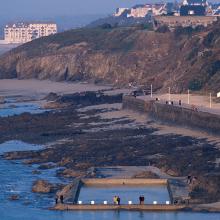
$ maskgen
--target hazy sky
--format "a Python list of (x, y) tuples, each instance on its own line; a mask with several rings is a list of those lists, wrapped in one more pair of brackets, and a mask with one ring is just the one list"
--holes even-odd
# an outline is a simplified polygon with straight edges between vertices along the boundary
[[(66, 15), (70, 15), (95, 14), (106, 14), (111, 13), (118, 7), (128, 7), (137, 4), (149, 2), (154, 2), (158, 0), (0, 0), (1, 4), (0, 5), (1, 10), (0, 11), (0, 16), (3, 15), (8, 17), (25, 16), (49, 16)], [(216, 0), (216, 1), (220, 1), (220, 0)], [(167, 0), (160, 0), (165, 1)]]
[(90, 14), (102, 14), (111, 13), (115, 8), (119, 7), (123, 7), (130, 6), (141, 3), (145, 3), (149, 0), (0, 0), (1, 6), (0, 15), (3, 14), (13, 13), (14, 16), (29, 15), (42, 15), (46, 16), (57, 15)]

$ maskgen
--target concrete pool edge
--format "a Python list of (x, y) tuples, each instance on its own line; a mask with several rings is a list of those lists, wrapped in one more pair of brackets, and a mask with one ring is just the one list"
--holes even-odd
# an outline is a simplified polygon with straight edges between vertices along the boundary
[[(173, 191), (170, 187), (170, 179), (140, 179), (122, 178), (124, 179), (112, 178), (109, 179), (105, 178), (79, 178), (75, 179), (73, 183), (68, 185), (68, 189), (66, 192), (67, 196), (64, 200), (64, 204), (60, 203), (49, 209), (51, 210), (64, 211), (72, 210), (73, 211), (115, 211), (113, 210), (120, 211), (126, 210), (129, 211), (143, 211), (173, 212), (177, 211), (196, 212), (215, 212), (220, 213), (220, 203), (210, 204), (179, 204), (173, 203)], [(125, 204), (121, 205), (107, 204), (77, 204), (80, 191), (81, 187), (85, 186), (102, 186), (102, 184), (111, 186), (118, 185), (124, 185), (122, 184), (134, 186), (145, 185), (166, 185), (169, 193), (171, 204), (146, 204), (142, 205), (136, 204)]]
[(84, 211), (88, 210), (89, 211), (93, 210), (97, 211), (102, 210), (118, 210), (137, 211), (178, 211), (183, 210), (187, 207), (183, 205), (135, 205), (137, 204), (129, 205), (110, 205), (112, 204), (106, 205), (101, 204), (99, 205), (87, 205), (69, 204), (57, 204), (56, 206), (51, 209), (52, 210), (66, 211), (70, 210), (69, 211), (79, 210)]

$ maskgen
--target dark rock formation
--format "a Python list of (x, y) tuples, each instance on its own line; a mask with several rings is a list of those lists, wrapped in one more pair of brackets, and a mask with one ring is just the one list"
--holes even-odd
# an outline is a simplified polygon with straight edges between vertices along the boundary
[(21, 199), (20, 198), (20, 196), (16, 194), (14, 194), (10, 196), (9, 199), (9, 200), (13, 201)]

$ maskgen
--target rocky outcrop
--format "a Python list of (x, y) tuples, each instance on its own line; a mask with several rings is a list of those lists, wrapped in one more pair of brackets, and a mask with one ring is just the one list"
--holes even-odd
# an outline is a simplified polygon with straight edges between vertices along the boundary
[(11, 195), (8, 199), (12, 201), (15, 201), (20, 199), (20, 196), (18, 194), (15, 194)]
[(49, 193), (54, 191), (55, 187), (54, 185), (44, 180), (39, 180), (35, 181), (32, 188), (32, 192), (39, 193)]
[(23, 45), (0, 57), (0, 78), (17, 78), (21, 79), (26, 78), (49, 79), (59, 81), (66, 80), (70, 81), (79, 80), (91, 80), (95, 82), (108, 82), (122, 86), (130, 83), (148, 86), (152, 83), (155, 90), (161, 89), (167, 90), (168, 86), (172, 87), (172, 91), (180, 92), (189, 89), (194, 90), (209, 89), (213, 91), (219, 90), (220, 74), (220, 50), (219, 46), (220, 38), (220, 22), (208, 28), (198, 31), (183, 30), (179, 29), (175, 32), (158, 33), (158, 32), (144, 30), (139, 27), (105, 29), (99, 28), (93, 28), (73, 30), (33, 41)]

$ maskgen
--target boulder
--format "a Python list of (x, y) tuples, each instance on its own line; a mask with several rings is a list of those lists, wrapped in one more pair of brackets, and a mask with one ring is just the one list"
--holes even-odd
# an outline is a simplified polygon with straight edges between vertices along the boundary
[(54, 185), (44, 180), (38, 180), (36, 181), (35, 181), (32, 188), (32, 192), (37, 193), (49, 193), (54, 191)]
[(20, 198), (20, 196), (16, 194), (14, 194), (10, 196), (9, 199), (9, 200), (13, 201), (21, 199)]

